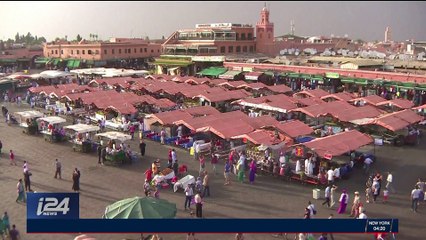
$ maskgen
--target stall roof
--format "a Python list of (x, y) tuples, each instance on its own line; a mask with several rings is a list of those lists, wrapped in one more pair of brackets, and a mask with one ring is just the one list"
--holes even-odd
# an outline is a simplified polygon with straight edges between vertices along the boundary
[(355, 98), (348, 101), (350, 102), (363, 101), (371, 105), (375, 106), (379, 103), (386, 101), (387, 100), (377, 95), (370, 95), (365, 97)]
[(381, 111), (375, 107), (370, 105), (366, 105), (368, 106), (356, 107), (344, 110), (338, 113), (334, 113), (333, 116), (344, 122), (349, 122), (360, 119), (370, 118), (374, 118), (379, 116), (384, 112), (382, 111)]
[(291, 120), (293, 121), (289, 121), (275, 125), (276, 128), (280, 131), (292, 138), (295, 138), (304, 135), (308, 135), (312, 133), (313, 129), (304, 123), (298, 120)]
[(122, 142), (129, 140), (131, 140), (131, 135), (126, 134), (119, 132), (111, 131), (109, 132), (108, 132), (96, 134), (96, 136), (100, 137), (104, 137), (108, 139), (114, 140), (118, 140)]
[(242, 121), (246, 122), (248, 118), (248, 116), (242, 112), (240, 111), (234, 111), (230, 112), (215, 114), (202, 117), (197, 117), (186, 119), (180, 119), (174, 122), (174, 124), (179, 125), (184, 125), (190, 129), (194, 131), (197, 131), (197, 129), (202, 129), (199, 131), (205, 131), (201, 128), (206, 128), (210, 126), (210, 124), (219, 121), (233, 122), (238, 121), (238, 122)]
[(355, 109), (355, 107), (346, 102), (340, 101), (336, 101), (332, 102), (327, 102), (302, 108), (297, 108), (290, 111), (298, 111), (304, 113), (309, 116), (316, 118), (322, 115), (332, 114), (334, 116), (341, 112), (345, 110), (348, 110)]
[(74, 124), (76, 125), (71, 125), (63, 127), (66, 129), (70, 129), (78, 133), (84, 133), (91, 132), (95, 132), (100, 130), (99, 126), (83, 124)]
[(220, 75), (219, 76), (220, 79), (232, 79), (237, 75), (243, 73), (240, 71), (230, 70)]
[(283, 93), (292, 92), (291, 88), (290, 88), (287, 86), (283, 84), (279, 84), (281, 85), (266, 86), (267, 89), (275, 93)]
[(274, 131), (270, 131), (261, 129), (262, 130), (257, 130), (253, 132), (233, 137), (232, 138), (236, 139), (245, 138), (251, 142), (256, 145), (264, 145), (269, 146), (278, 144), (284, 141), (286, 137), (281, 134), (279, 134), (279, 138), (276, 138)]
[(278, 125), (279, 123), (275, 118), (265, 115), (267, 116), (262, 116), (256, 117), (250, 118), (252, 117), (247, 118), (246, 122), (250, 124), (254, 129), (257, 129), (266, 127), (270, 127)]
[(334, 156), (338, 156), (349, 152), (350, 151), (356, 150), (362, 146), (370, 144), (373, 140), (371, 137), (356, 130), (350, 130), (333, 135), (321, 138), (315, 139), (309, 142), (304, 143), (300, 144), (316, 152), (321, 158), (327, 154)]
[(426, 104), (419, 106), (418, 106), (411, 109), (417, 110), (421, 110), (426, 109)]
[(39, 118), (44, 116), (44, 114), (38, 111), (24, 111), (22, 112), (15, 112), (15, 115), (18, 115), (24, 118), (29, 119), (35, 118)]
[(51, 116), (47, 117), (39, 118), (38, 121), (44, 121), (49, 123), (50, 124), (57, 124), (66, 122), (66, 119), (56, 116)]
[(262, 72), (248, 72), (243, 75), (245, 75), (245, 79), (248, 80), (257, 81), (259, 77), (260, 76), (264, 73)]
[(205, 76), (211, 76), (216, 77), (226, 72), (227, 72), (227, 70), (226, 68), (216, 67), (211, 67), (206, 69), (205, 69), (200, 72), (197, 73), (197, 74)]
[(221, 114), (218, 110), (213, 107), (209, 106), (197, 106), (199, 107), (194, 107), (186, 109), (185, 110), (186, 112), (195, 117), (198, 116), (207, 116), (212, 115)]
[(401, 111), (390, 113), (380, 117), (366, 124), (373, 124), (381, 126), (392, 131), (397, 131), (406, 127), (410, 125), (421, 121), (424, 120), (424, 117), (420, 116), (411, 110), (407, 109)]
[(267, 88), (268, 86), (260, 82), (255, 82), (257, 83), (250, 83), (246, 84), (246, 86), (244, 87), (251, 89), (255, 89), (255, 90)]
[(349, 101), (353, 99), (354, 98), (353, 94), (346, 92), (339, 92), (341, 93), (336, 93), (327, 95), (320, 98), (320, 99), (325, 100), (323, 99), (333, 98), (337, 100), (344, 101)]
[(234, 103), (238, 104), (242, 106), (254, 107), (255, 108), (262, 109), (270, 111), (282, 112), (285, 113), (290, 110), (298, 107), (293, 103), (293, 99), (285, 95), (279, 94), (281, 95), (275, 95), (265, 96), (257, 98), (248, 98), (235, 101)]
[(391, 104), (401, 109), (409, 109), (413, 107), (414, 106), (413, 102), (410, 101), (405, 99), (392, 99), (394, 100), (385, 101), (377, 104), (377, 106), (389, 105)]
[(233, 88), (238, 88), (246, 86), (248, 84), (244, 81), (226, 81), (228, 82), (224, 82), (216, 85), (220, 86), (224, 86), (226, 85)]
[(310, 106), (324, 103), (324, 101), (319, 98), (315, 97), (305, 98), (294, 98), (293, 96), (294, 101), (299, 104), (302, 105), (306, 106)]
[(298, 97), (302, 95), (305, 95), (309, 97), (314, 97), (321, 98), (325, 96), (329, 95), (329, 93), (321, 89), (317, 88), (318, 89), (310, 90), (306, 90), (298, 92), (292, 95), (295, 97)]
[(239, 89), (239, 90), (228, 91), (221, 93), (202, 93), (192, 98), (194, 98), (198, 97), (199, 98), (203, 98), (210, 102), (221, 102), (239, 99), (245, 98), (251, 95), (247, 91)]
[(170, 125), (174, 124), (174, 122), (181, 120), (187, 119), (191, 119), (192, 118), (191, 114), (190, 114), (184, 110), (178, 109), (180, 110), (169, 111), (152, 114), (151, 117), (155, 118), (157, 122), (158, 122), (162, 125)]
[(251, 125), (243, 121), (232, 121), (232, 124), (230, 124), (230, 121), (225, 121), (221, 120), (223, 121), (216, 121), (209, 124), (209, 126), (201, 129), (196, 129), (197, 132), (201, 131), (205, 131), (203, 132), (209, 131), (224, 139), (229, 139), (233, 137), (248, 133), (249, 133), (255, 130)]

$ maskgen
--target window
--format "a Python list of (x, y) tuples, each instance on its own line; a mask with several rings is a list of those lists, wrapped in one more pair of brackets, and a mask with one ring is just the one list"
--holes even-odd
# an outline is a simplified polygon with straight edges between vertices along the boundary
[(107, 51), (108, 50), (104, 49), (104, 54), (107, 55)]
[(131, 49), (129, 47), (128, 51), (129, 55), (131, 53)]
[(54, 50), (51, 50), (51, 53), (54, 54)]
[(252, 46), (249, 47), (249, 52), (252, 53), (254, 52), (254, 47)]
[(222, 46), (220, 49), (221, 54), (222, 53), (225, 53), (226, 50), (225, 46)]
[(229, 46), (228, 49), (228, 53), (233, 53), (233, 46)]
[(137, 49), (135, 47), (134, 49), (134, 53), (137, 53)]
[(262, 38), (262, 34), (260, 32), (259, 36), (260, 40)]
[(115, 54), (115, 49), (112, 49), (112, 54)]
[(236, 33), (236, 40), (239, 40), (239, 33)]
[(119, 50), (119, 54), (121, 54), (122, 50), (120, 48)]
[(243, 46), (243, 52), (247, 52), (247, 46)]
[(140, 53), (144, 52), (143, 51), (142, 47), (141, 49), (140, 47)]
[(158, 54), (160, 51), (160, 49), (157, 49)]
[(239, 46), (236, 47), (236, 52), (239, 53), (241, 52), (241, 47)]
[(272, 38), (271, 37), (270, 33), (269, 35), (268, 33), (268, 39)]
[(153, 51), (155, 50), (151, 49), (151, 53), (155, 52)]
[(64, 54), (63, 50), (61, 50), (61, 54)]
[(75, 51), (77, 52), (75, 53), (80, 54), (80, 51), (78, 50)]
[(58, 50), (55, 50), (55, 54), (58, 54)]
[(146, 53), (147, 52), (147, 48), (144, 48), (144, 52)]
[(91, 55), (92, 54), (92, 50), (88, 50), (88, 54)]
[(252, 40), (253, 38), (252, 33), (248, 33), (248, 40)]
[(245, 33), (242, 33), (241, 36), (241, 40), (246, 40), (246, 37)]
[(71, 50), (71, 54), (73, 54), (73, 50)]
[(85, 54), (85, 50), (82, 50), (82, 54), (84, 55)]

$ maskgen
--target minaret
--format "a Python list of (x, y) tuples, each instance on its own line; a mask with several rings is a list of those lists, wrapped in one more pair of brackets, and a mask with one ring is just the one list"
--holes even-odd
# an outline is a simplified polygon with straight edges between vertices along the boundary
[(386, 27), (385, 34), (385, 42), (387, 43), (392, 41), (392, 38), (391, 31), (390, 27)]
[(262, 10), (260, 16), (260, 20), (256, 25), (256, 46), (257, 52), (268, 54), (268, 51), (269, 52), (274, 43), (274, 27), (273, 23), (269, 22), (269, 11), (266, 7), (266, 2), (265, 5)]
[(295, 25), (294, 20), (291, 20), (291, 27), (290, 31), (291, 35), (293, 35), (294, 37), (295, 31)]

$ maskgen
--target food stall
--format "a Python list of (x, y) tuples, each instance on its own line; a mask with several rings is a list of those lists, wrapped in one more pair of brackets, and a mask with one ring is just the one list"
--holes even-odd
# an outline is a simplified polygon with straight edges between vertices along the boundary
[(169, 187), (169, 183), (168, 182), (172, 180), (175, 176), (175, 175), (174, 171), (170, 168), (166, 168), (162, 170), (158, 173), (158, 174), (154, 176), (151, 182), (151, 185), (156, 186), (162, 185), (161, 186), (162, 188), (166, 188)]
[(56, 116), (48, 116), (50, 117), (45, 117), (37, 119), (38, 122), (40, 122), (39, 125), (40, 132), (42, 133), (45, 141), (53, 142), (57, 142), (64, 141), (65, 139), (65, 131), (63, 127), (63, 123), (66, 123), (66, 119)]
[(101, 139), (103, 138), (108, 140), (108, 143), (106, 145), (106, 149), (107, 153), (106, 157), (106, 161), (113, 164), (122, 163), (131, 163), (131, 159), (128, 157), (127, 153), (120, 148), (116, 141), (123, 143), (126, 141), (131, 140), (131, 135), (126, 134), (119, 132), (111, 131), (109, 132), (101, 133), (94, 135), (97, 137)]
[(64, 128), (71, 131), (71, 134), (68, 135), (72, 141), (73, 145), (73, 150), (85, 153), (93, 152), (92, 151), (97, 148), (98, 144), (94, 141), (93, 141), (95, 133), (100, 130), (99, 126), (90, 125), (82, 124), (75, 124), (77, 125), (73, 125), (65, 126)]
[(43, 117), (44, 114), (38, 111), (25, 111), (21, 112), (16, 112), (14, 115), (19, 125), (19, 126), (23, 128), (23, 133), (30, 134), (28, 135), (33, 135), (37, 133), (38, 129), (36, 119)]

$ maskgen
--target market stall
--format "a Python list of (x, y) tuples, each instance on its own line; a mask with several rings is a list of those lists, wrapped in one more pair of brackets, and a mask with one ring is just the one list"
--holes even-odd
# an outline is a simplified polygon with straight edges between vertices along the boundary
[(106, 161), (113, 164), (122, 163), (131, 163), (131, 157), (128, 152), (124, 149), (123, 149), (117, 144), (117, 140), (118, 141), (124, 144), (125, 141), (131, 140), (131, 135), (126, 134), (119, 132), (115, 132), (111, 131), (111, 132), (100, 133), (95, 135), (97, 137), (101, 139), (101, 144), (103, 140), (103, 138), (108, 140), (108, 144), (103, 144), (101, 145), (106, 145), (106, 149), (107, 153), (106, 157)]
[(159, 172), (159, 173), (154, 176), (151, 182), (151, 185), (163, 188), (166, 188), (170, 186), (169, 182), (175, 177), (175, 175), (174, 171), (170, 168), (166, 168), (160, 171)]
[(187, 186), (191, 184), (195, 184), (195, 177), (191, 175), (188, 175), (182, 178), (174, 184), (174, 188), (173, 186), (174, 192), (176, 192), (180, 189), (186, 189)]
[(318, 138), (309, 142), (294, 145), (291, 149), (292, 160), (292, 179), (301, 181), (305, 183), (317, 184), (321, 184), (320, 173), (324, 175), (327, 170), (331, 169), (339, 171), (339, 178), (342, 178), (350, 172), (353, 167), (349, 161), (337, 161), (336, 157), (343, 155), (356, 150), (363, 146), (367, 145), (373, 142), (373, 139), (367, 135), (355, 130), (352, 130), (321, 138)]
[(64, 141), (65, 139), (65, 131), (63, 127), (63, 123), (65, 123), (66, 119), (56, 116), (48, 116), (50, 117), (45, 117), (37, 119), (39, 123), (39, 129), (42, 134), (43, 134), (45, 142), (46, 141), (53, 142), (57, 142)]
[(71, 140), (73, 144), (73, 150), (76, 151), (87, 153), (92, 152), (99, 145), (94, 141), (93, 141), (95, 133), (101, 129), (98, 126), (82, 124), (78, 124), (74, 125), (71, 125), (63, 127), (67, 130), (70, 130), (71, 134), (69, 134)]
[(36, 134), (38, 130), (36, 119), (43, 117), (44, 114), (38, 111), (25, 111), (21, 112), (17, 112), (14, 114), (15, 118), (19, 125), (19, 126), (23, 128), (23, 132), (27, 134), (32, 135)]

